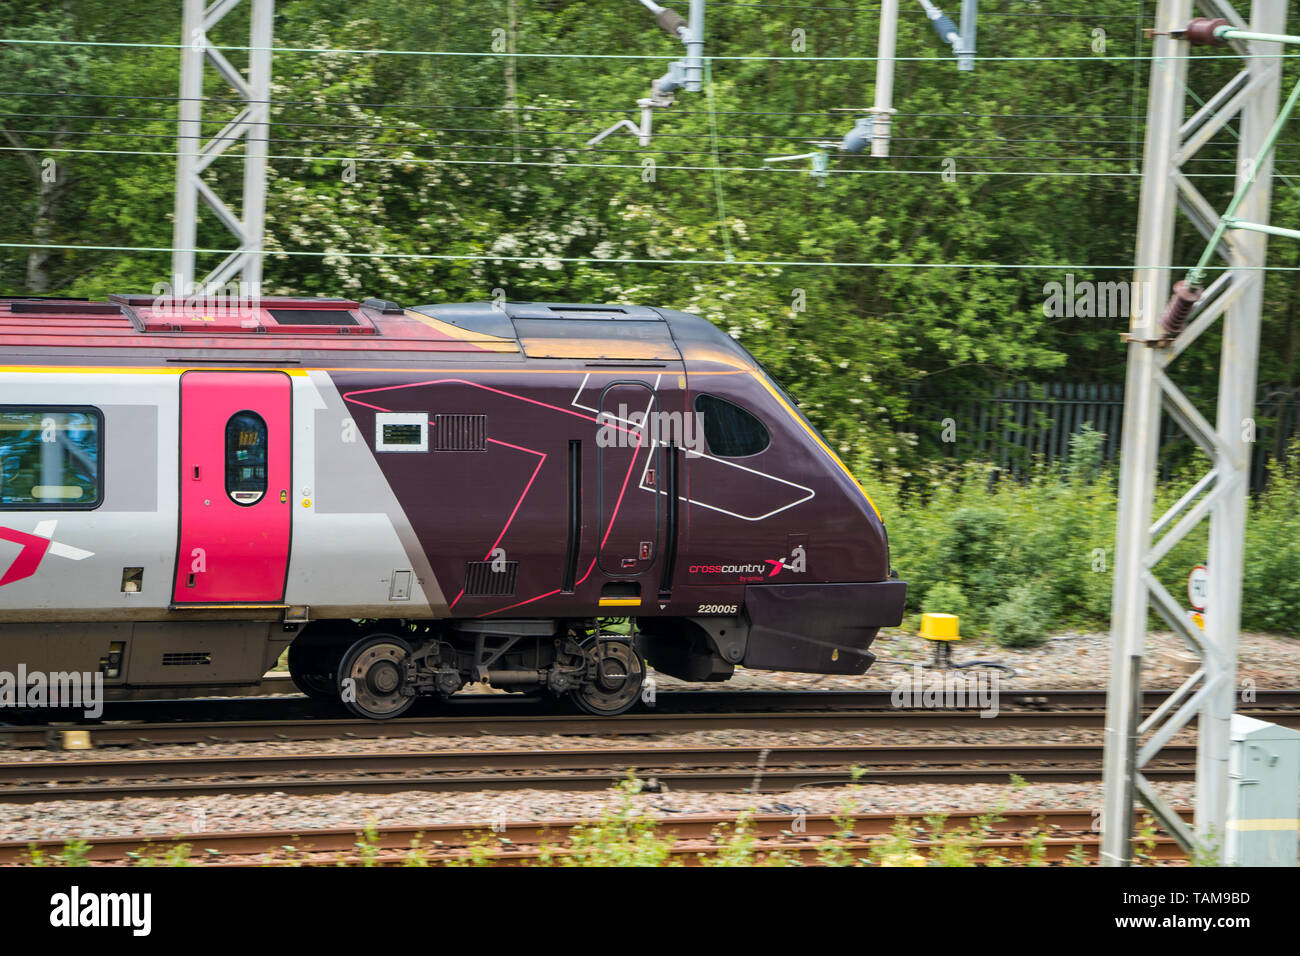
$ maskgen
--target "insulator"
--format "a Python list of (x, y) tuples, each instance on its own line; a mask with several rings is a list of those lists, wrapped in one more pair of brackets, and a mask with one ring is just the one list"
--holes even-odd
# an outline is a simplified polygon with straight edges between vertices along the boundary
[(840, 145), (842, 151), (853, 154), (859, 153), (869, 145), (873, 136), (873, 121), (869, 118), (862, 118), (857, 121), (854, 126), (845, 136)]
[(945, 14), (941, 14), (940, 16), (932, 20), (931, 24), (941, 40), (946, 43), (950, 43), (953, 36), (960, 36), (960, 33), (953, 20)]
[(689, 26), (685, 18), (672, 9), (664, 8), (656, 16), (656, 21), (661, 28), (673, 36), (678, 36), (680, 30)]
[(686, 67), (684, 62), (679, 60), (671, 63), (668, 72), (653, 82), (652, 89), (657, 95), (667, 96), (680, 90), (686, 85)]
[(1186, 27), (1183, 37), (1190, 45), (1205, 46), (1222, 46), (1227, 44), (1227, 39), (1215, 35), (1215, 31), (1221, 27), (1229, 26), (1229, 21), (1222, 18), (1202, 18), (1193, 18)]
[(1190, 286), (1184, 281), (1179, 281), (1174, 285), (1172, 295), (1161, 316), (1161, 327), (1170, 338), (1176, 337), (1183, 329), (1194, 305), (1199, 301), (1202, 291), (1201, 286)]

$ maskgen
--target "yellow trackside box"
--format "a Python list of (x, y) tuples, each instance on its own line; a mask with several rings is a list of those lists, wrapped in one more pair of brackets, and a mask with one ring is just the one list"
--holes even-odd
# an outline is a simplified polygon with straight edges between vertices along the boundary
[(920, 636), (928, 640), (937, 641), (951, 641), (960, 640), (959, 627), (959, 619), (957, 615), (937, 613), (923, 613)]

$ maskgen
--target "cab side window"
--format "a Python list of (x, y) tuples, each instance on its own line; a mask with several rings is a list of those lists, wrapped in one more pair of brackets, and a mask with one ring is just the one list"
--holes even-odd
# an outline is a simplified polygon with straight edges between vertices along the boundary
[(66, 510), (95, 508), (102, 502), (101, 462), (103, 455), (102, 416), (98, 409), (87, 407), (0, 406), (0, 510)]
[(699, 393), (694, 400), (695, 411), (701, 416), (706, 444), (711, 454), (721, 457), (745, 457), (757, 454), (767, 448), (770, 443), (770, 436), (766, 427), (758, 418), (734, 403), (706, 393)]

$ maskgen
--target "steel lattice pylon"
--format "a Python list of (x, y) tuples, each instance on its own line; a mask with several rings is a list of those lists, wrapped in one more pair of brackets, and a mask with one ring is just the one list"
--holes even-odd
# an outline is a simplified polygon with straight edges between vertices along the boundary
[[(175, 295), (189, 295), (194, 287), (198, 203), (201, 198), (239, 242), (238, 246), (196, 286), (201, 294), (239, 278), (247, 295), (255, 298), (260, 294), (265, 202), (274, 0), (250, 0), (250, 34), (247, 77), (236, 68), (208, 39), (209, 31), (238, 5), (241, 0), (215, 0), (205, 8), (204, 0), (184, 0), (173, 254)], [(210, 62), (244, 103), (237, 115), (211, 138), (205, 141), (202, 129), (204, 98), (204, 66)], [(244, 147), (243, 197), (239, 216), (235, 214), (202, 178), (207, 167), (229, 147), (242, 140)]]
[[(1265, 40), (1231, 40), (1228, 49), (1244, 55), (1242, 70), (1184, 122), (1190, 46), (1168, 32), (1185, 29), (1193, 14), (1193, 0), (1160, 0), (1157, 13), (1136, 250), (1135, 291), (1130, 322), (1112, 616), (1112, 664), (1106, 722), (1102, 859), (1108, 866), (1129, 864), (1135, 796), (1186, 849), (1217, 854), (1227, 828), (1229, 725), (1235, 706), (1245, 520), (1267, 235), (1238, 229), (1226, 232), (1215, 251), (1228, 268), (1204, 290), (1182, 332), (1171, 339), (1161, 327), (1159, 309), (1170, 294), (1175, 220), (1180, 209), (1208, 242), (1221, 217), (1183, 172), (1183, 166), (1232, 120), (1239, 123), (1237, 189), (1249, 185), (1250, 168), (1278, 114), (1282, 44)], [(1200, 668), (1150, 716), (1141, 720), (1141, 672), (1149, 607), (1201, 655)], [(1173, 812), (1141, 773), (1143, 766), (1192, 718), (1198, 719), (1195, 833)], [(1203, 633), (1153, 573), (1154, 566), (1198, 523), (1210, 520), (1208, 562), (1210, 582)], [(1162, 409), (1200, 446), (1213, 464), (1170, 510), (1152, 522)], [(1216, 422), (1207, 421), (1167, 374), (1171, 363), (1220, 320), (1222, 343)], [(1237, 211), (1241, 219), (1268, 225), (1272, 162), (1265, 154)], [(1255, 0), (1248, 29), (1255, 33), (1278, 34), (1285, 28), (1286, 0)], [(1197, 0), (1198, 12), (1244, 30), (1244, 19), (1226, 2)]]

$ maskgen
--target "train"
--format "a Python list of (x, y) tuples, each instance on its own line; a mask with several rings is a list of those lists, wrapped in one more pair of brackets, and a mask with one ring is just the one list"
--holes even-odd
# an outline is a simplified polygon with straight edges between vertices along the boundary
[(472, 683), (571, 700), (579, 710), (608, 717), (625, 712), (645, 696), (649, 669), (690, 682), (724, 682), (742, 668), (847, 675), (865, 673), (878, 629), (901, 624), (907, 586), (891, 567), (885, 523), (867, 493), (794, 401), (742, 345), (701, 316), (655, 306), (501, 301), (407, 307), (382, 299), (263, 297), (231, 301), (114, 294), (104, 299), (0, 298), (0, 673), (94, 673), (109, 700), (249, 693), (283, 656), (301, 693), (376, 721), (399, 716), (421, 698), (446, 698)]

